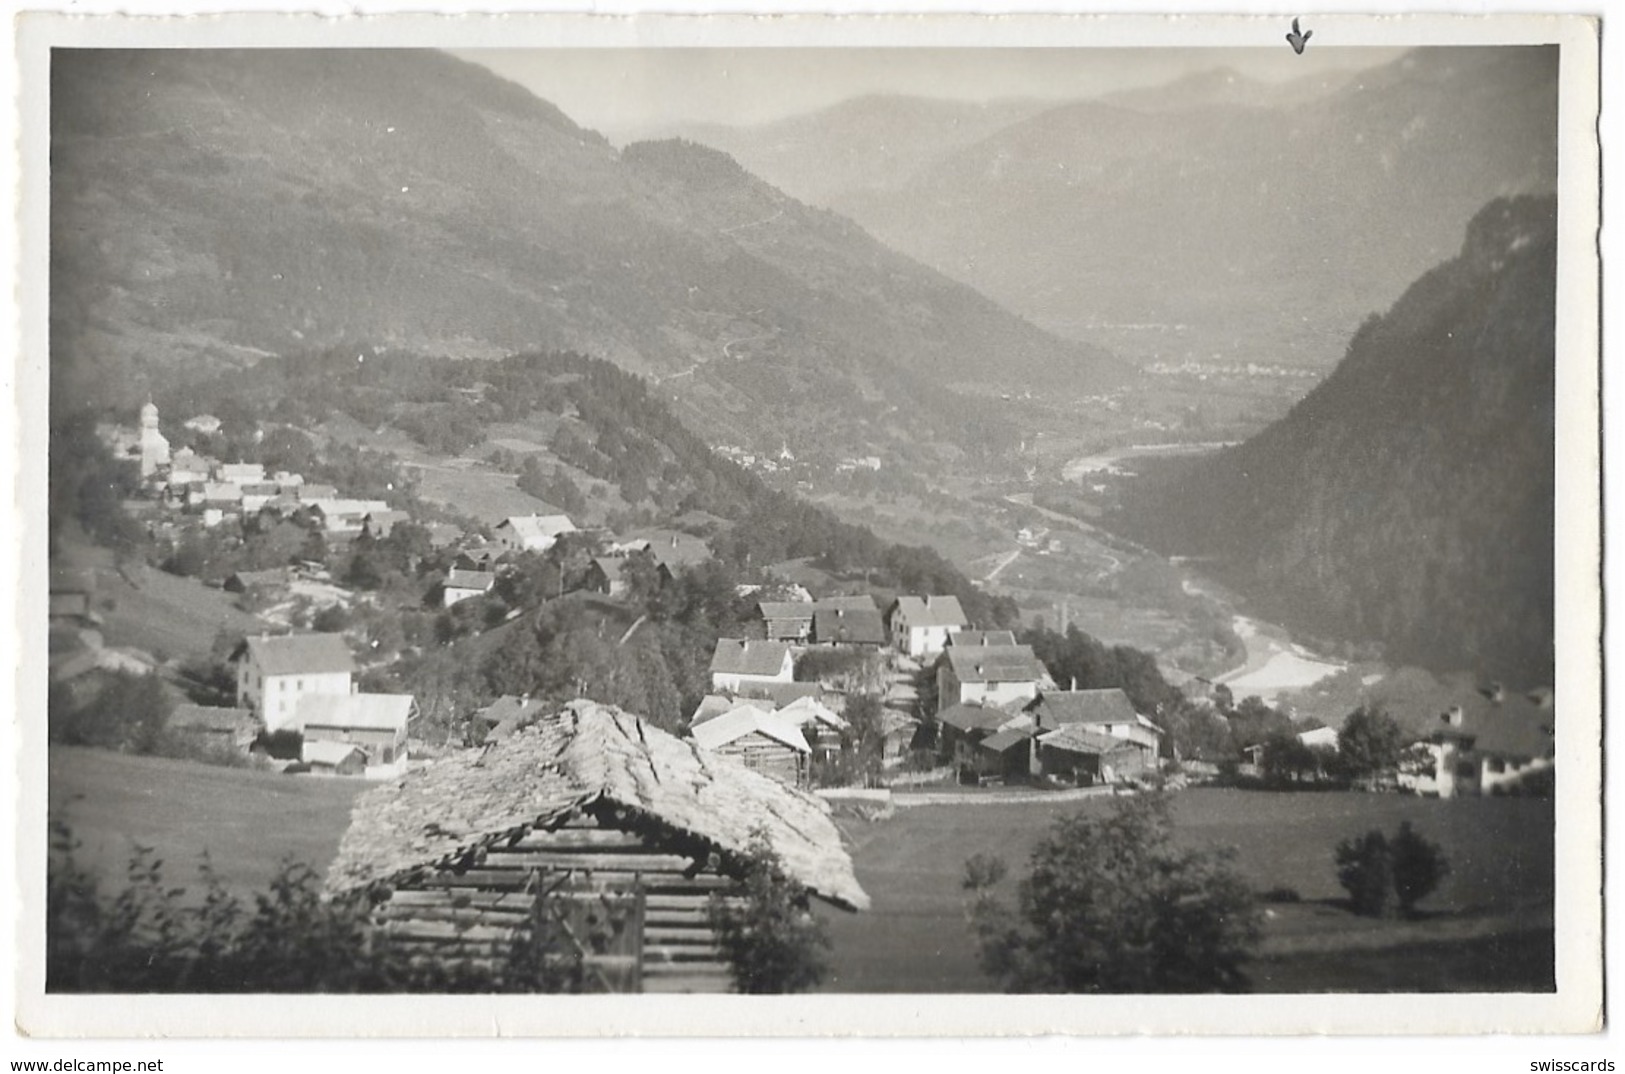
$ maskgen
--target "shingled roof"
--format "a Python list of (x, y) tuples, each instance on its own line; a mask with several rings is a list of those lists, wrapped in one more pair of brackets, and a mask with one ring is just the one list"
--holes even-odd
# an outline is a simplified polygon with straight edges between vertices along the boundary
[(944, 650), (944, 658), (948, 660), (959, 682), (1013, 682), (1038, 681), (1044, 678), (1045, 669), (1028, 645), (1011, 646), (988, 646), (964, 648), (950, 646)]
[(810, 753), (810, 747), (798, 726), (792, 720), (760, 706), (744, 703), (728, 711), (693, 726), (689, 734), (702, 749), (714, 750), (752, 734), (760, 734), (800, 753)]
[(781, 673), (789, 648), (785, 643), (767, 640), (718, 638), (710, 666), (710, 672), (723, 674), (774, 675)]
[(582, 807), (608, 804), (650, 836), (708, 848), (727, 857), (744, 854), (757, 827), (763, 829), (787, 871), (821, 898), (851, 909), (866, 909), (870, 900), (855, 878), (851, 862), (824, 802), (678, 739), (617, 708), (580, 699), (487, 749), (464, 751), (359, 797), (326, 883), (330, 891), (354, 890), (378, 882), (399, 882), (437, 867), (450, 867), (491, 845), (517, 838), (529, 829), (554, 827)]
[(343, 672), (354, 674), (356, 666), (343, 636), (334, 632), (275, 636), (264, 635), (249, 637), (233, 654), (234, 661), (245, 653), (259, 666), (263, 675), (316, 674)]

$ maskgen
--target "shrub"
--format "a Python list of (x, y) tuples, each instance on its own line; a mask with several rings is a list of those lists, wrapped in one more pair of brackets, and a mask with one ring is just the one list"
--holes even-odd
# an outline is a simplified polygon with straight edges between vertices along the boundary
[(299, 761), (302, 756), (303, 736), (301, 732), (289, 728), (275, 731), (262, 731), (256, 738), (253, 744), (254, 748), (262, 750), (271, 757), (278, 760), (286, 760)]
[(506, 949), (488, 962), (447, 963), (419, 958), (370, 925), (370, 901), (364, 896), (326, 898), (314, 870), (288, 861), (249, 908), (228, 892), (205, 858), (201, 866), (202, 898), (187, 899), (185, 889), (168, 886), (151, 848), (138, 848), (130, 862), (124, 888), (110, 899), (75, 859), (76, 844), (66, 826), (52, 823), (46, 911), (46, 990), (57, 992), (132, 993), (440, 992), (453, 991), (565, 991), (580, 987), (580, 963), (561, 954), (542, 901)]
[(1391, 840), (1377, 829), (1341, 842), (1336, 849), (1339, 881), (1349, 893), (1354, 911), (1365, 916), (1388, 916), (1395, 907), (1410, 915), (1419, 901), (1435, 890), (1449, 871), (1449, 864), (1440, 847), (1416, 833), (1408, 821), (1402, 824)]
[(738, 992), (748, 994), (803, 992), (821, 982), (828, 969), (823, 955), (830, 943), (822, 922), (811, 914), (808, 890), (786, 872), (763, 831), (757, 831), (746, 854), (745, 893), (742, 903), (713, 897), (710, 907), (711, 920)]
[(1080, 815), (1060, 819), (1032, 853), (1030, 873), (1019, 885), (1017, 912), (1013, 915), (990, 893), (1003, 867), (982, 855), (967, 863), (966, 887), (974, 893), (970, 916), (984, 968), (1013, 992), (1154, 993), (1237, 992), (1249, 987), (1243, 968), (1261, 934), (1255, 898), (1221, 853), (1175, 847), (1168, 799), (1159, 794), (1121, 799), (1104, 819)]

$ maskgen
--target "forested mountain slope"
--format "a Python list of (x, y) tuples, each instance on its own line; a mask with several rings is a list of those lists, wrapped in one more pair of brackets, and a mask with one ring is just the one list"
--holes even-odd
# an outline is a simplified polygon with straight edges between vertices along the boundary
[(1141, 538), (1167, 551), (1219, 555), (1239, 588), (1289, 622), (1345, 637), (1383, 641), (1390, 659), (1441, 669), (1464, 668), (1520, 686), (1550, 684), (1553, 672), (1554, 375), (1556, 203), (1551, 197), (1525, 197), (1489, 203), (1471, 222), (1460, 255), (1419, 278), (1387, 313), (1361, 325), (1336, 371), (1281, 420), (1251, 440), (1144, 490), (1121, 521)]
[[(1087, 388), (1123, 374), (1108, 354), (1047, 335), (970, 290), (884, 247), (847, 219), (799, 204), (713, 151), (673, 141), (618, 150), (550, 105), (478, 67), (432, 51), (56, 51), (52, 65), (52, 358), (59, 385), (78, 397), (113, 399), (139, 389), (152, 366), (227, 364), (354, 341), (421, 353), (487, 357), (532, 349), (594, 354), (687, 392), (703, 381), (705, 403), (769, 421), (791, 409), (835, 414), (840, 407), (900, 408), (914, 425), (898, 435), (954, 437), (960, 421), (917, 400), (944, 385), (1029, 380)], [(811, 381), (826, 390), (784, 399), (784, 387)]]

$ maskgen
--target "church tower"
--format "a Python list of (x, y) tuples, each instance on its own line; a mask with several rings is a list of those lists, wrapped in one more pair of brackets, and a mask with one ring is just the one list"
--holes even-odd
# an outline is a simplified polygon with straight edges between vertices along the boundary
[(149, 397), (140, 414), (139, 446), (140, 454), (140, 474), (143, 479), (153, 476), (160, 468), (170, 466), (170, 445), (159, 429), (159, 416), (157, 407)]

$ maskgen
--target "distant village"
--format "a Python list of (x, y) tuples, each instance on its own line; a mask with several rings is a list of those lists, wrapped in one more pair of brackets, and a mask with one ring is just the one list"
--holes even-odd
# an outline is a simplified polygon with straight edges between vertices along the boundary
[[(895, 781), (942, 779), (1073, 787), (1147, 784), (1159, 778), (1166, 763), (1178, 761), (1182, 779), (1217, 774), (1217, 766), (1169, 751), (1153, 714), (1138, 712), (1123, 689), (1066, 689), (1011, 631), (978, 629), (953, 595), (848, 593), (816, 599), (804, 585), (739, 586), (739, 597), (755, 598), (749, 636), (719, 638), (709, 660), (710, 691), (687, 717), (686, 735), (699, 749), (736, 761), (792, 787), (813, 788), (862, 737), (849, 719), (848, 700), (862, 694), (883, 702), (863, 733), (878, 738), (882, 769)], [(355, 599), (321, 564), (293, 558), (285, 567), (232, 573), (224, 590), (253, 599), (263, 621), (287, 626), (287, 631), (246, 637), (227, 657), (235, 684), (233, 706), (180, 705), (169, 723), (232, 751), (260, 750), (280, 737), (298, 748), (273, 763), (313, 774), (392, 779), (442, 753), (414, 734), (420, 706), (413, 695), (360, 690), (357, 656), (343, 632), (302, 629), (280, 611), (295, 596), (321, 607)], [(126, 505), (157, 539), (238, 526), (251, 518), (319, 535), (325, 544), (387, 539), (396, 526), (414, 521), (408, 513), (290, 473), (171, 448), (150, 400), (133, 428), (103, 425), (97, 433), (114, 455), (136, 467), (145, 496)], [(1551, 690), (1509, 697), (1497, 688), (1442, 715), (1434, 731), (1415, 742), (1395, 780), (1407, 790), (1446, 797), (1503, 790), (1554, 763)], [(447, 609), (490, 593), (518, 554), (546, 552), (578, 526), (564, 514), (508, 517), (479, 535), (439, 521), (426, 525), (432, 545), (453, 563), (438, 582), (438, 604)], [(162, 660), (135, 647), (109, 647), (98, 636), (94, 587), (80, 571), (55, 570), (51, 579), (52, 684), (89, 693), (108, 672), (158, 674)], [(586, 588), (615, 601), (645, 572), (660, 586), (712, 557), (704, 539), (658, 527), (602, 538), (586, 572)], [(480, 742), (498, 742), (544, 717), (557, 706), (527, 695), (509, 695), (466, 715)], [(1337, 751), (1337, 731), (1318, 727), (1298, 735), (1306, 756)], [(1240, 774), (1263, 772), (1264, 746), (1247, 749)], [(212, 435), (220, 421), (204, 414), (185, 421), (189, 430)], [(1022, 545), (1043, 546), (1044, 534), (1023, 532)], [(858, 459), (851, 465), (878, 469), (879, 459)], [(1312, 779), (1318, 765), (1298, 766)], [(921, 683), (936, 695), (922, 700)]]

